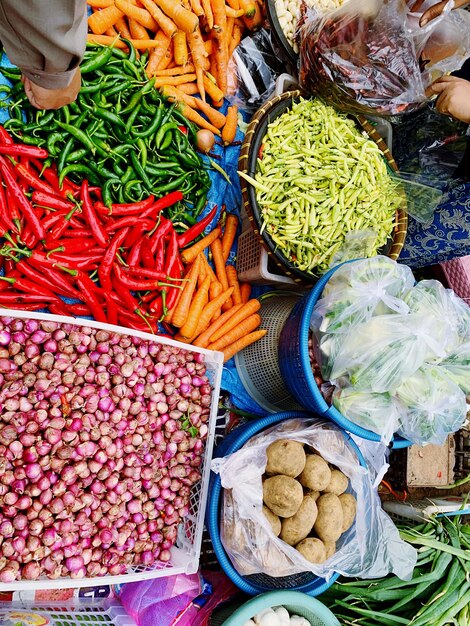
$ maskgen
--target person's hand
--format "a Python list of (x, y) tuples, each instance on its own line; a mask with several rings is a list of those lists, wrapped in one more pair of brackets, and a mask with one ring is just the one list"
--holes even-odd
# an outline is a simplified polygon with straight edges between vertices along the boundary
[(70, 84), (66, 87), (62, 89), (46, 89), (32, 82), (27, 77), (23, 77), (24, 88), (27, 96), (32, 105), (39, 109), (58, 109), (72, 102), (77, 98), (81, 85), (81, 74), (78, 67)]
[[(443, 0), (438, 2), (425, 11), (422, 15), (420, 19), (420, 26), (423, 27), (430, 21), (441, 15), (441, 14), (448, 2), (448, 0)], [(411, 7), (410, 11), (415, 12), (419, 11), (425, 0), (417, 0)], [(455, 0), (454, 8), (460, 8), (468, 4), (469, 0)]]
[(432, 84), (427, 91), (427, 96), (437, 94), (436, 107), (437, 111), (443, 114), (448, 115), (463, 122), (470, 124), (470, 82), (464, 79), (453, 76), (444, 76)]

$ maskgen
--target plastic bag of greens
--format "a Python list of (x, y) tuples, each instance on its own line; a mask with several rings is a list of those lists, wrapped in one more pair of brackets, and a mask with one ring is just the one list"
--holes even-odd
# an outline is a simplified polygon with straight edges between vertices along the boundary
[(446, 354), (452, 351), (469, 337), (470, 327), (470, 307), (451, 290), (445, 288), (438, 280), (422, 280), (412, 288), (404, 298), (410, 309), (410, 312), (431, 319), (434, 325), (434, 337), (442, 346)]
[(442, 367), (450, 378), (460, 387), (465, 394), (470, 395), (470, 341), (456, 348), (455, 351), (439, 363), (439, 367)]
[(376, 433), (380, 435), (384, 444), (388, 445), (394, 434), (400, 426), (403, 410), (399, 402), (388, 393), (370, 393), (357, 391), (351, 387), (337, 388), (333, 395), (333, 404), (341, 413), (355, 424)]
[(462, 426), (466, 419), (467, 407), (465, 394), (453, 381), (442, 367), (425, 365), (413, 375), (406, 379), (397, 390), (396, 395), (404, 407), (405, 411), (401, 426), (398, 432), (407, 439), (418, 445), (431, 444), (443, 445), (449, 434), (455, 432)]
[(347, 377), (356, 390), (378, 393), (392, 392), (419, 369), (430, 358), (443, 358), (445, 354), (441, 345), (434, 337), (434, 324), (432, 318), (414, 314), (407, 315), (383, 315), (373, 318), (357, 327), (343, 338), (342, 347), (336, 355), (331, 370), (331, 380)]

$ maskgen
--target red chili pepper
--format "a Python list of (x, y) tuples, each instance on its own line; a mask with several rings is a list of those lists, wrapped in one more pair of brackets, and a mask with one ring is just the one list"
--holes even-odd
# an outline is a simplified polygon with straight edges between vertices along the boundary
[(47, 273), (47, 277), (32, 267), (24, 259), (17, 264), (17, 267), (25, 277), (55, 294), (71, 297), (79, 297), (80, 294), (70, 285), (66, 282), (61, 282), (61, 286), (50, 280), (54, 271), (51, 267)]
[(53, 166), (46, 168), (42, 171), (42, 175), (45, 180), (52, 186), (55, 191), (57, 195), (64, 196), (65, 198), (67, 190), (65, 188), (61, 190), (59, 187), (59, 178), (56, 169), (55, 164)]
[(147, 268), (154, 269), (155, 265), (155, 261), (154, 257), (152, 253), (152, 248), (150, 239), (146, 236), (144, 237), (141, 249), (141, 260), (144, 267)]
[(75, 315), (80, 316), (91, 316), (91, 312), (87, 304), (81, 303), (75, 303), (73, 304), (69, 304), (68, 307), (71, 313), (75, 316)]
[(155, 226), (155, 222), (149, 219), (136, 218), (136, 216), (127, 216), (129, 217), (124, 217), (108, 224), (105, 229), (107, 233), (112, 233), (122, 228), (129, 227), (135, 227), (137, 222), (144, 230), (151, 230)]
[(153, 205), (148, 208), (142, 213), (141, 217), (146, 217), (153, 216), (163, 210), (175, 204), (183, 199), (183, 193), (180, 191), (174, 191), (163, 197), (157, 200)]
[(102, 258), (102, 252), (100, 255), (96, 253), (92, 254), (91, 253), (86, 256), (80, 255), (75, 255), (71, 256), (58, 254), (54, 256), (57, 263), (71, 269), (78, 269), (90, 271), (98, 267), (97, 263), (101, 262)]
[(15, 232), (19, 232), (20, 230), (21, 215), (14, 195), (12, 189), (7, 185), (5, 185), (5, 190), (7, 209), (9, 212), (9, 214), (15, 225)]
[(178, 128), (179, 131), (186, 135), (187, 135), (188, 131), (186, 127), (182, 125), (179, 125)]
[(11, 145), (15, 142), (11, 136), (5, 128), (1, 125), (0, 126), (0, 143), (4, 145)]
[(53, 212), (42, 220), (43, 227), (47, 231), (59, 220), (67, 214), (63, 211), (55, 211), (57, 212)]
[[(114, 289), (118, 297), (122, 300), (122, 304), (124, 304), (126, 310), (130, 313), (138, 314), (142, 314), (138, 301), (134, 297), (129, 290), (124, 285), (117, 281), (114, 281)], [(119, 266), (114, 265), (114, 270)], [(116, 277), (117, 274), (115, 270)], [(117, 303), (120, 304), (120, 302)]]
[(66, 230), (65, 235), (67, 239), (72, 239), (79, 238), (86, 239), (89, 237), (89, 233), (90, 234), (88, 230), (80, 229), (68, 229), (70, 230)]
[(159, 240), (167, 236), (174, 230), (172, 222), (162, 216), (160, 219), (160, 224), (151, 238), (151, 247), (152, 255), (155, 257), (156, 252), (158, 245)]
[[(21, 179), (22, 179), (35, 190), (38, 190), (50, 194), (54, 194), (54, 189), (48, 184), (42, 180), (30, 169), (26, 168), (23, 164), (17, 163), (15, 166), (15, 170), (18, 174)], [(0, 147), (0, 153), (1, 151), (1, 145)]]
[(57, 252), (64, 252), (67, 254), (72, 254), (76, 253), (79, 254), (85, 250), (90, 249), (97, 245), (95, 239), (64, 239), (57, 241), (47, 239), (44, 245), (46, 249), (51, 250), (57, 250)]
[[(38, 303), (42, 303), (45, 307), (45, 299), (43, 295), (23, 293), (11, 292), (5, 293), (0, 293), (0, 303), (5, 305), (6, 304), (24, 304), (28, 303), (31, 304)], [(6, 283), (7, 285), (10, 283)]]
[(33, 232), (37, 239), (44, 239), (45, 235), (45, 231), (30, 202), (25, 196), (22, 191), (11, 172), (3, 156), (0, 156), (0, 167), (5, 183), (11, 190), (20, 209), (26, 220), (30, 225)]
[(197, 237), (202, 234), (205, 229), (212, 221), (216, 215), (218, 209), (217, 204), (205, 217), (200, 220), (194, 225), (187, 229), (185, 232), (178, 236), (178, 245), (181, 249), (191, 242)]
[(168, 280), (169, 276), (165, 272), (154, 270), (156, 269), (150, 268), (133, 266), (129, 266), (126, 271), (131, 274), (140, 277), (147, 277), (151, 278), (155, 280), (159, 280), (163, 281)]
[(126, 237), (125, 246), (129, 248), (133, 247), (138, 240), (142, 239), (144, 235), (145, 229), (141, 224), (137, 224), (129, 233), (127, 239)]
[(107, 247), (109, 240), (108, 235), (101, 224), (94, 208), (89, 192), (88, 182), (86, 179), (82, 182), (81, 191), (82, 209), (84, 218), (89, 227), (93, 237), (100, 247)]
[(78, 205), (75, 205), (63, 218), (52, 230), (49, 236), (50, 240), (59, 240), (64, 233), (67, 229), (70, 223), (70, 221), (74, 213), (78, 209)]
[(80, 271), (77, 276), (76, 281), (81, 293), (81, 297), (88, 306), (93, 316), (97, 321), (106, 322), (106, 315), (97, 297), (97, 287), (85, 272)]
[(25, 156), (31, 158), (41, 159), (45, 159), (49, 156), (47, 150), (34, 146), (27, 145), (21, 144), (11, 144), (7, 145), (0, 145), (0, 154), (5, 155), (12, 155)]
[(52, 193), (47, 193), (40, 191), (35, 190), (32, 194), (32, 201), (36, 204), (47, 208), (59, 210), (63, 210), (67, 212), (73, 209), (76, 205), (72, 202), (58, 197)]
[[(66, 275), (58, 269), (54, 267), (47, 269), (47, 277), (43, 277), (50, 285), (51, 290), (56, 291), (66, 297), (75, 298), (80, 299), (80, 293), (72, 285), (70, 279), (67, 278), (67, 275), (72, 276), (76, 275), (76, 271), (72, 270)], [(29, 264), (36, 268), (40, 272), (44, 270), (43, 266), (33, 259), (29, 259)]]
[(112, 299), (110, 293), (105, 291), (104, 295), (106, 303), (107, 321), (109, 324), (116, 325), (118, 324), (118, 308)]
[(7, 206), (7, 202), (3, 185), (0, 181), (0, 218), (5, 225), (7, 226), (8, 230), (15, 230), (15, 226), (11, 219), (10, 214), (9, 207)]
[(135, 265), (139, 262), (140, 256), (141, 248), (143, 244), (143, 239), (140, 239), (135, 242), (130, 251), (127, 257), (127, 261), (128, 265)]
[(124, 269), (118, 265), (114, 267), (116, 276), (119, 282), (129, 289), (136, 291), (144, 291), (155, 290), (159, 289), (163, 286), (162, 281), (165, 281), (166, 275), (162, 273), (160, 278), (152, 280), (144, 281), (140, 281), (133, 279), (125, 273)]
[(58, 315), (69, 317), (70, 317), (70, 312), (66, 303), (59, 299), (58, 300), (53, 302), (48, 305), (48, 309), (49, 309), (51, 313)]
[(152, 195), (146, 199), (135, 203), (117, 204), (112, 204), (111, 209), (102, 203), (100, 202), (95, 203), (95, 208), (98, 213), (106, 215), (119, 216), (137, 215), (149, 207), (154, 205), (155, 197)]
[(17, 289), (25, 292), (29, 294), (34, 294), (41, 295), (44, 299), (49, 300), (55, 301), (59, 299), (52, 291), (41, 284), (29, 280), (20, 276), (13, 278), (10, 276), (5, 276), (0, 277), (0, 281), (1, 280), (11, 284)]
[(166, 239), (167, 238), (163, 237), (158, 240), (154, 256), (154, 269), (158, 271), (162, 271), (164, 267), (165, 261), (165, 253)]
[(162, 295), (160, 295), (152, 301), (149, 307), (149, 309), (155, 317), (160, 318), (164, 313), (164, 300)]
[(126, 228), (115, 234), (111, 242), (104, 255), (102, 262), (99, 267), (98, 274), (101, 286), (106, 290), (111, 291), (113, 288), (110, 277), (113, 264), (115, 261), (116, 255), (128, 233), (129, 228)]

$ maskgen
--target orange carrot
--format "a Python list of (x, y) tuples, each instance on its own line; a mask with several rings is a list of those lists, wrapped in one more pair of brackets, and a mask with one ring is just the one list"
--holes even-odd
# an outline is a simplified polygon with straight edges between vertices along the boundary
[(93, 34), (100, 35), (113, 26), (119, 18), (123, 17), (123, 12), (113, 5), (93, 13), (88, 19), (88, 25)]
[(210, 77), (206, 71), (203, 80), (205, 90), (211, 98), (214, 106), (221, 106), (223, 103), (224, 94)]
[(128, 18), (129, 29), (133, 39), (140, 40), (150, 40), (150, 36), (147, 30), (138, 22), (132, 18)]
[[(202, 332), (198, 336), (192, 343), (196, 346), (201, 347), (208, 347), (211, 335), (215, 332), (233, 316), (241, 308), (241, 304), (233, 307), (224, 313), (214, 321)], [(226, 302), (230, 296), (226, 296), (232, 290), (229, 290), (224, 292), (214, 300), (208, 303), (203, 312), (203, 316), (209, 312), (209, 307), (211, 307), (210, 311), (213, 315), (216, 310), (215, 304), (219, 302), (218, 307), (220, 309), (224, 302)], [(220, 303), (221, 298), (224, 300)]]
[(236, 134), (238, 122), (238, 107), (235, 105), (233, 105), (228, 108), (226, 116), (226, 123), (222, 131), (222, 138), (225, 146), (230, 145), (234, 141)]
[(216, 238), (210, 245), (211, 249), (213, 262), (215, 267), (215, 271), (216, 275), (224, 290), (227, 290), (229, 287), (228, 280), (225, 268), (225, 262), (223, 258), (221, 242), (220, 238)]
[(192, 61), (196, 69), (197, 83), (200, 95), (203, 100), (205, 100), (205, 92), (204, 69), (206, 64), (207, 56), (199, 27), (194, 32), (190, 33), (187, 37), (190, 50), (191, 51)]
[(221, 350), (226, 347), (255, 330), (261, 325), (261, 318), (259, 314), (256, 313), (251, 315), (227, 333), (217, 341), (209, 344), (207, 347), (211, 350)]
[(267, 330), (258, 330), (260, 331), (255, 331), (236, 341), (232, 344), (223, 349), (224, 357), (224, 363), (231, 359), (237, 352), (257, 341), (266, 335)]
[(185, 338), (190, 340), (195, 334), (202, 311), (204, 307), (208, 302), (208, 295), (210, 284), (210, 276), (206, 276), (202, 284), (198, 289), (193, 298), (190, 305), (186, 321), (180, 329), (180, 335)]
[(92, 8), (96, 8), (103, 9), (114, 5), (114, 0), (88, 0), (87, 4)]
[(232, 265), (226, 265), (226, 273), (228, 281), (229, 286), (234, 288), (232, 299), (234, 304), (241, 304), (242, 302), (241, 294), (238, 279), (237, 273), (235, 267)]
[(202, 239), (189, 248), (182, 251), (180, 256), (183, 263), (188, 264), (190, 263), (214, 241), (220, 236), (221, 232), (219, 228), (215, 228), (214, 230)]
[(148, 11), (144, 8), (138, 7), (126, 0), (115, 0), (115, 5), (129, 18), (133, 19), (147, 29), (155, 32), (158, 28), (158, 24)]
[(209, 30), (213, 30), (212, 29), (214, 25), (214, 18), (211, 5), (211, 1), (209, 0), (202, 0), (202, 2), (204, 13), (206, 18), (207, 26)]
[(109, 46), (114, 45), (114, 47), (121, 49), (126, 50), (128, 49), (127, 45), (119, 39), (113, 38), (106, 35), (97, 35), (88, 33), (87, 36), (87, 42), (92, 44), (96, 44), (105, 46)]
[(227, 16), (226, 35), (226, 39), (227, 45), (226, 43), (227, 63), (229, 59), (228, 54), (228, 42), (230, 42), (232, 37), (234, 24), (235, 22), (235, 18), (230, 16)]
[(204, 13), (203, 7), (201, 5), (200, 0), (190, 0), (191, 8), (192, 8), (192, 12), (199, 17), (200, 17), (205, 14)]
[(241, 282), (240, 285), (240, 289), (242, 301), (242, 303), (246, 303), (250, 299), (251, 291), (251, 286), (250, 284), (245, 282)]
[(239, 221), (238, 217), (234, 214), (228, 214), (226, 219), (224, 232), (222, 238), (222, 250), (224, 261), (226, 262), (229, 256), (236, 234), (238, 227)]
[(202, 260), (202, 266), (204, 266), (205, 271), (211, 278), (211, 283), (216, 282), (218, 282), (217, 278), (212, 268), (209, 264), (206, 255), (203, 255)]
[(194, 73), (194, 66), (190, 64), (183, 66), (176, 66), (170, 69), (158, 71), (156, 73), (157, 76), (175, 76), (187, 74)]
[(212, 55), (213, 51), (213, 44), (211, 39), (206, 39), (208, 40), (204, 41), (204, 47), (206, 54), (206, 56), (208, 56)]
[[(167, 86), (178, 85), (185, 82), (192, 81), (196, 79), (196, 75), (192, 73), (188, 74), (177, 76), (156, 76), (154, 86), (156, 88)], [(217, 131), (219, 135), (221, 131)]]
[(149, 58), (146, 69), (147, 77), (152, 78), (157, 70), (160, 63), (164, 58), (170, 46), (171, 40), (162, 30), (159, 30), (155, 36), (154, 40), (157, 46), (150, 53)]
[(225, 116), (211, 107), (208, 103), (202, 101), (201, 99), (192, 97), (181, 91), (176, 87), (166, 86), (161, 90), (164, 95), (185, 103), (193, 109), (199, 108), (208, 118), (211, 123), (215, 128), (220, 129), (224, 124)]
[(222, 326), (210, 337), (210, 342), (213, 343), (222, 337), (226, 333), (234, 328), (250, 315), (257, 313), (261, 305), (258, 299), (253, 299), (241, 306), (240, 310)]
[(180, 66), (185, 66), (188, 62), (188, 56), (187, 39), (186, 34), (182, 30), (178, 30), (174, 38), (174, 56), (176, 64)]
[(236, 10), (226, 6), (225, 9), (225, 13), (226, 11), (227, 18), (237, 18), (243, 16), (245, 12), (244, 9), (240, 9)]
[(257, 2), (254, 2), (254, 12), (252, 16), (248, 16), (245, 10), (245, 14), (242, 18), (243, 22), (244, 22), (245, 26), (251, 30), (255, 30), (261, 27), (263, 19), (261, 11), (260, 6)]
[(141, 0), (142, 4), (158, 25), (165, 33), (170, 38), (175, 36), (178, 30), (174, 22), (170, 18), (166, 16), (156, 3), (152, 0)]
[(255, 15), (256, 11), (256, 3), (252, 0), (239, 0), (239, 4), (240, 6), (244, 11), (244, 15), (249, 18), (251, 18)]
[[(209, 297), (210, 301), (214, 300), (223, 292), (223, 288), (219, 281), (213, 281), (210, 286), (209, 293)], [(210, 321), (214, 321), (221, 316), (221, 309), (219, 308), (212, 317)]]
[(199, 26), (199, 21), (196, 15), (182, 6), (177, 0), (155, 0), (158, 5), (167, 16), (171, 18), (178, 28), (189, 34), (195, 31)]
[(183, 92), (186, 94), (191, 95), (198, 94), (199, 90), (197, 85), (194, 81), (193, 83), (186, 83), (178, 85), (178, 90)]
[(243, 28), (242, 24), (240, 24), (238, 20), (235, 20), (232, 33), (232, 37), (229, 43), (228, 59), (230, 59), (235, 49), (240, 43), (242, 38)]
[(188, 105), (182, 102), (180, 102), (178, 106), (179, 111), (190, 121), (191, 121), (201, 128), (209, 130), (216, 135), (220, 136), (220, 130), (211, 124), (204, 118), (195, 111)]
[(123, 17), (119, 19), (115, 22), (115, 27), (118, 31), (121, 37), (128, 39), (132, 38), (126, 19)]
[(115, 37), (115, 38), (119, 36), (119, 34), (115, 29), (113, 26), (105, 31), (105, 35), (113, 37)]
[(182, 290), (172, 318), (172, 324), (177, 327), (182, 327), (186, 321), (188, 316), (191, 301), (196, 287), (200, 266), (201, 259), (198, 254), (187, 276), (188, 280)]
[(164, 57), (160, 61), (157, 68), (157, 71), (161, 71), (169, 67), (171, 64), (173, 60), (173, 42), (171, 39), (170, 44), (170, 45), (165, 53)]
[(240, 9), (240, 5), (239, 0), (227, 0), (227, 2), (228, 6), (234, 10), (238, 10)]
[(218, 85), (221, 91), (225, 94), (227, 90), (227, 74), (228, 54), (227, 31), (227, 18), (225, 10), (225, 0), (211, 0), (211, 5), (214, 17), (214, 26), (213, 30), (216, 43), (215, 55), (217, 71)]

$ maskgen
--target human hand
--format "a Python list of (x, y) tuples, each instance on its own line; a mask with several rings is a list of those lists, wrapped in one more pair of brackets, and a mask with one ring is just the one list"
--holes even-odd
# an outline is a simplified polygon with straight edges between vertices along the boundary
[(28, 77), (23, 77), (24, 88), (27, 96), (32, 105), (39, 109), (58, 109), (72, 102), (77, 98), (81, 85), (81, 77), (80, 68), (77, 68), (71, 82), (67, 87), (60, 89), (46, 89), (34, 83)]
[(432, 84), (427, 91), (427, 95), (439, 94), (436, 103), (436, 108), (440, 113), (451, 116), (463, 122), (470, 124), (470, 81), (453, 76), (444, 76)]
[[(420, 19), (420, 26), (423, 27), (430, 21), (441, 15), (441, 14), (448, 2), (448, 0), (443, 0), (438, 2), (425, 11), (423, 13)], [(417, 0), (411, 7), (410, 11), (415, 12), (419, 11), (425, 0)], [(460, 8), (468, 4), (469, 0), (455, 0), (454, 8)]]

